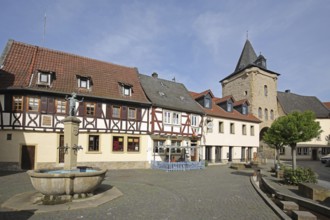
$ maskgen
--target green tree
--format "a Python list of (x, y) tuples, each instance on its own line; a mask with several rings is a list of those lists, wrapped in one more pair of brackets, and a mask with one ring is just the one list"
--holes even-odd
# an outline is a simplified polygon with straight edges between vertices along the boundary
[(279, 120), (275, 120), (272, 124), (271, 126), (266, 132), (263, 137), (263, 141), (268, 144), (271, 148), (275, 148), (276, 152), (275, 160), (278, 165), (280, 162), (280, 150), (284, 145), (284, 141), (280, 135), (280, 131), (284, 129), (283, 126), (283, 124), (279, 123)]
[(280, 117), (276, 121), (276, 127), (274, 133), (278, 135), (277, 139), (275, 139), (277, 143), (283, 142), (284, 145), (288, 145), (291, 147), (292, 157), (292, 169), (295, 170), (296, 168), (296, 149), (297, 143), (310, 141), (310, 140), (319, 136), (322, 131), (319, 122), (315, 122), (315, 114), (311, 111), (306, 111), (304, 112), (293, 112), (285, 116)]

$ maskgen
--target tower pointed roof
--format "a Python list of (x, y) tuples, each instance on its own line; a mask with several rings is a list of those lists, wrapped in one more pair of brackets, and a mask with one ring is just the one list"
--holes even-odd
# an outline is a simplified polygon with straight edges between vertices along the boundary
[(257, 57), (257, 56), (250, 41), (247, 39), (245, 43), (244, 47), (241, 54), (235, 69), (235, 72), (240, 70), (249, 65), (250, 64), (252, 64), (256, 61)]
[(232, 77), (241, 72), (245, 69), (252, 67), (256, 67), (261, 69), (271, 74), (274, 74), (278, 76), (281, 75), (268, 69), (266, 63), (266, 58), (262, 55), (257, 56), (250, 41), (247, 39), (245, 43), (241, 54), (235, 69), (234, 72), (227, 76), (221, 80), (220, 79), (220, 83), (222, 83), (226, 80)]

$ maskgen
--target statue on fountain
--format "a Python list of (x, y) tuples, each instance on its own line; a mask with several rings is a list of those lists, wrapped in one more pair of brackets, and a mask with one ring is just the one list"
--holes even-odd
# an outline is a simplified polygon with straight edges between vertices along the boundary
[(65, 100), (69, 100), (69, 116), (75, 116), (77, 112), (76, 107), (76, 102), (81, 102), (85, 99), (83, 97), (80, 101), (76, 98), (77, 96), (77, 95), (74, 91), (71, 95), (71, 97), (66, 96)]

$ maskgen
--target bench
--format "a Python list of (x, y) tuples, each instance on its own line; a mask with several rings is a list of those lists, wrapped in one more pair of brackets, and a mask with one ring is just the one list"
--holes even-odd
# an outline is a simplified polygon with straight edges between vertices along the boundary
[(292, 219), (297, 220), (317, 220), (317, 217), (311, 213), (306, 211), (293, 211), (292, 215)]
[(330, 197), (330, 189), (325, 188), (319, 185), (311, 183), (300, 183), (298, 184), (298, 188), (299, 194), (300, 194), (305, 197), (316, 201), (323, 201)]

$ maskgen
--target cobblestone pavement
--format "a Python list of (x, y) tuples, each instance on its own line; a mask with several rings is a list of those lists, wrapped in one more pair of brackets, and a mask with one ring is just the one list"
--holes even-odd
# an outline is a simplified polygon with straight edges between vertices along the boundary
[[(180, 172), (167, 172), (155, 170), (117, 170), (109, 171), (103, 184), (112, 185), (119, 189), (125, 195), (96, 208), (77, 210), (52, 212), (35, 214), (28, 212), (16, 212), (0, 208), (0, 219), (71, 219), (169, 219), (265, 219), (269, 220), (274, 219), (279, 219), (273, 211), (266, 205), (262, 199), (256, 192), (250, 182), (251, 170), (249, 172), (232, 170), (227, 166), (210, 166), (203, 170)], [(33, 188), (26, 173), (6, 173), (0, 171), (0, 203), (2, 203), (12, 196), (23, 192), (32, 191)]]

